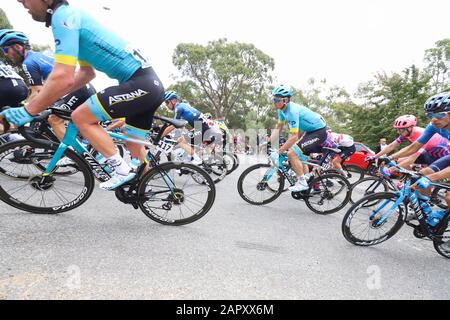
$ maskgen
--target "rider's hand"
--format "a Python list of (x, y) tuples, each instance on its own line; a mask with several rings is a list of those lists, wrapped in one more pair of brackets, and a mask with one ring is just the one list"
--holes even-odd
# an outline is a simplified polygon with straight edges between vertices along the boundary
[(367, 156), (365, 159), (366, 162), (370, 161), (374, 161), (378, 158), (375, 156)]
[(15, 108), (10, 108), (0, 113), (0, 115), (6, 119), (9, 122), (18, 127), (19, 127), (31, 122), (34, 118), (34, 117), (29, 114), (25, 108), (26, 107), (19, 107)]
[(416, 186), (421, 189), (427, 189), (431, 186), (432, 182), (429, 178), (425, 177), (423, 177), (416, 181), (416, 183), (410, 188), (415, 189)]

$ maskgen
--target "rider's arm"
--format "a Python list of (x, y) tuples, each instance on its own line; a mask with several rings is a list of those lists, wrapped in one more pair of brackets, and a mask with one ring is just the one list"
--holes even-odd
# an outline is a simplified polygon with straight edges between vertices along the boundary
[(437, 182), (441, 180), (448, 179), (450, 178), (450, 167), (448, 167), (443, 170), (429, 175), (427, 175), (427, 178), (434, 182)]
[(393, 159), (397, 159), (409, 156), (420, 150), (422, 148), (423, 144), (417, 141), (415, 141), (415, 142), (408, 146), (409, 147), (404, 148), (391, 156)]
[(295, 145), (295, 144), (299, 139), (299, 135), (297, 132), (296, 134), (292, 134), (290, 137), (282, 147), (280, 147), (279, 152), (279, 154), (284, 153), (282, 152), (288, 151), (291, 147)]
[(31, 102), (37, 95), (42, 89), (42, 86), (32, 86), (31, 88), (31, 92), (27, 100), (29, 102)]
[(70, 90), (70, 92), (73, 92), (83, 87), (93, 80), (96, 76), (95, 70), (90, 66), (88, 65), (80, 64), (80, 69), (76, 72), (73, 86)]
[(378, 158), (384, 155), (388, 154), (393, 151), (398, 147), (399, 143), (397, 141), (393, 141), (392, 143), (387, 146), (387, 147), (382, 150), (377, 154), (374, 156)]
[(69, 93), (75, 82), (75, 66), (64, 64), (59, 63), (55, 63), (52, 71), (42, 89), (38, 95), (26, 106), (27, 111), (32, 115), (35, 115), (46, 109), (47, 107), (55, 102), (60, 98), (66, 94)]
[(164, 137), (171, 133), (175, 128), (175, 126), (171, 125), (170, 126), (166, 128), (162, 135), (162, 137)]

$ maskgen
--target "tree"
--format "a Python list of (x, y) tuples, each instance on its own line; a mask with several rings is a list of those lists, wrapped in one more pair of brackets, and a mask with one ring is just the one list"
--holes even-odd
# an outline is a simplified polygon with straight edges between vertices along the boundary
[(435, 42), (437, 47), (426, 50), (424, 60), (426, 64), (425, 71), (429, 76), (431, 80), (430, 86), (433, 93), (438, 93), (450, 89), (450, 38)]
[(0, 8), (0, 29), (11, 29), (13, 28), (9, 20), (4, 11)]
[(251, 44), (237, 43), (228, 43), (225, 38), (210, 42), (205, 46), (194, 44), (178, 44), (173, 57), (173, 62), (182, 75), (192, 82), (188, 87), (192, 91), (194, 100), (201, 106), (210, 109), (215, 117), (221, 119), (227, 118), (233, 114), (237, 117), (244, 117), (248, 110), (261, 108), (263, 103), (263, 96), (267, 96), (267, 89), (272, 79), (270, 73), (274, 68), (274, 60)]

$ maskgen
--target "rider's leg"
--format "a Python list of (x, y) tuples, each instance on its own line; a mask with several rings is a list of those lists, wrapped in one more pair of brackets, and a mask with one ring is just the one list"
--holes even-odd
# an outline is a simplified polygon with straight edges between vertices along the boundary
[(302, 161), (306, 161), (308, 158), (296, 144), (288, 153), (288, 157), (292, 167), (296, 174), (298, 179), (297, 183), (289, 189), (293, 192), (300, 192), (308, 189), (309, 188), (308, 184), (308, 180), (306, 176), (305, 177), (304, 165)]
[(48, 121), (53, 130), (54, 133), (59, 140), (62, 141), (64, 137), (66, 130), (65, 123), (64, 125), (64, 120), (60, 118), (55, 115), (50, 115), (48, 119)]

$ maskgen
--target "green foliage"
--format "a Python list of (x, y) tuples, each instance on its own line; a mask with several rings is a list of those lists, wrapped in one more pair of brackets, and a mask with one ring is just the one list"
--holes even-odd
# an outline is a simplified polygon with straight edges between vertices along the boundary
[(0, 29), (11, 29), (13, 28), (9, 20), (4, 11), (0, 8)]
[(179, 82), (174, 86), (181, 92), (185, 93), (184, 99), (190, 98), (191, 104), (205, 112), (211, 112), (217, 119), (231, 119), (230, 123), (242, 126), (245, 122), (247, 112), (251, 110), (256, 112), (256, 123), (261, 120), (267, 112), (269, 101), (267, 95), (268, 86), (272, 80), (270, 73), (274, 68), (274, 60), (251, 44), (239, 43), (228, 43), (226, 39), (209, 42), (206, 46), (195, 44), (182, 44), (178, 45), (173, 56), (173, 62), (184, 77), (191, 80)]

